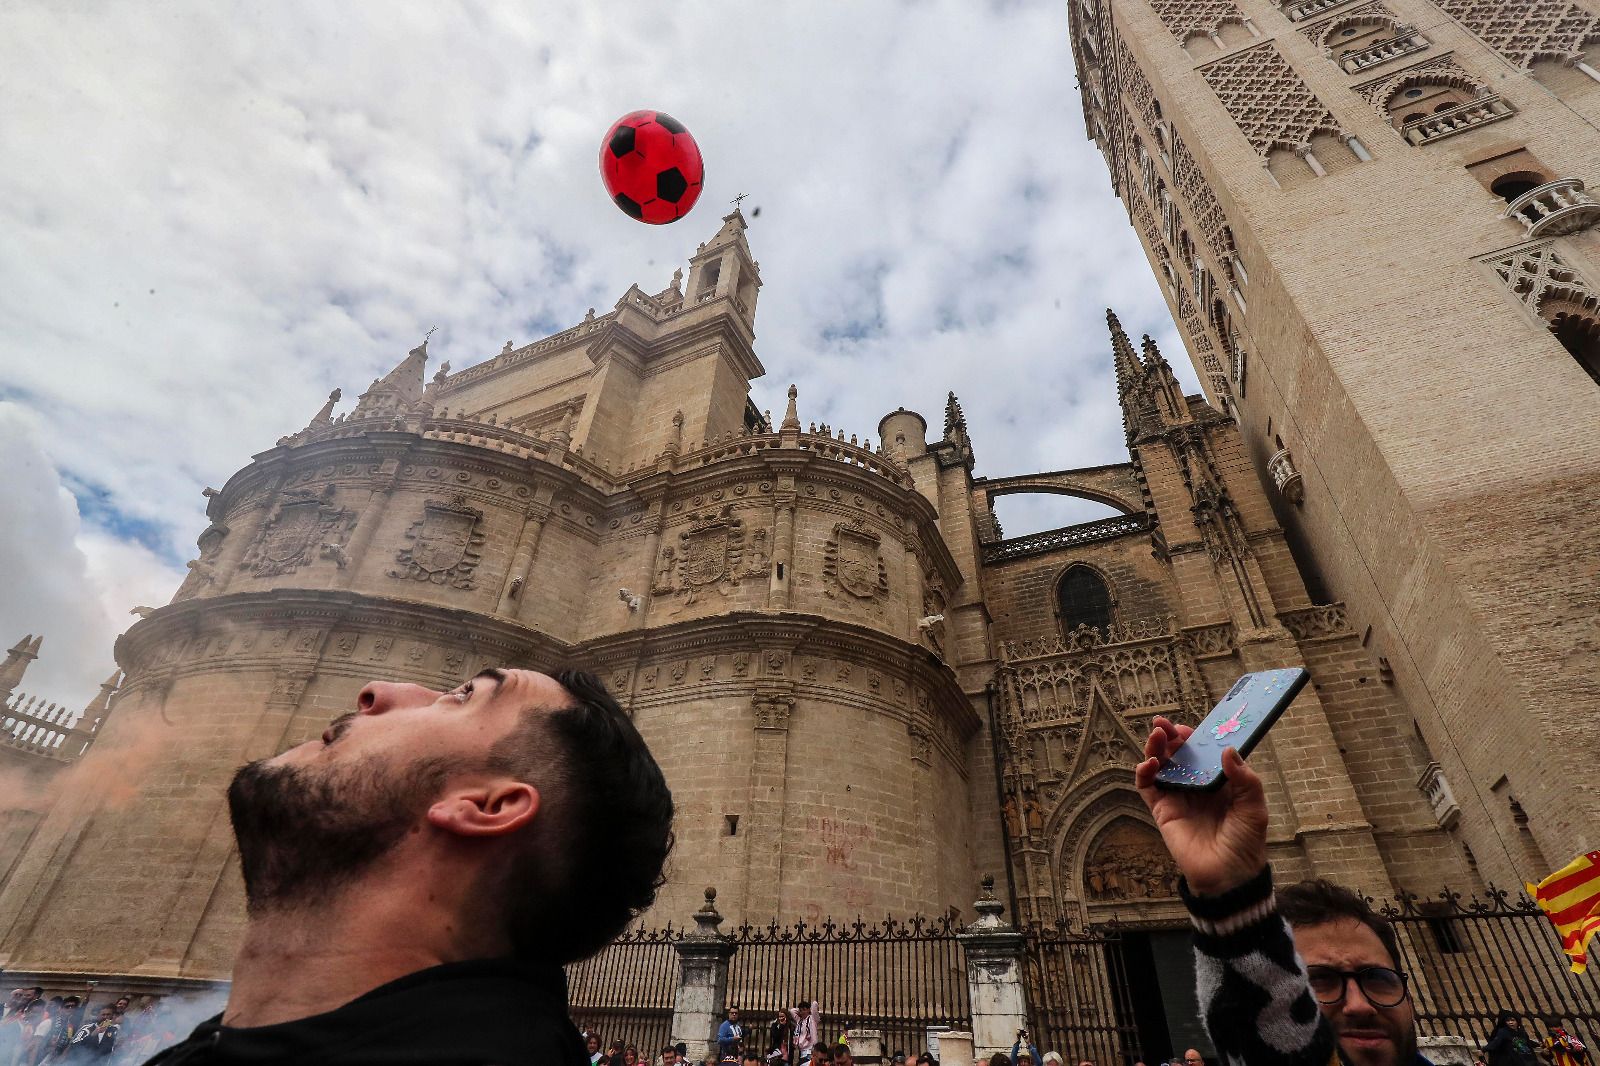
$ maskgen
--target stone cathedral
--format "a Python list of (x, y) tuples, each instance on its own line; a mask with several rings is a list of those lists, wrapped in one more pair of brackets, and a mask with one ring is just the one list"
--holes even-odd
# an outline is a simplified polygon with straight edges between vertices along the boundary
[[(1414, 779), (1477, 877), (1514, 887), (1600, 845), (1600, 788), (1592, 769), (1600, 716), (1600, 557), (1593, 538), (1600, 456), (1600, 204), (1585, 185), (1600, 178), (1600, 10), (1594, 0), (1070, 0), (1067, 11), (1085, 118), (1214, 407), (1229, 414), (1316, 602), (1343, 603), (1342, 620), (1378, 665), (1371, 683), (1401, 707), (1393, 726), (1410, 737), (1424, 768)], [(1364, 720), (1335, 730), (1350, 758), (1372, 743)]]
[[(1109, 318), (1109, 338), (1084, 341), (1113, 359), (1129, 444), (1126, 463), (1001, 478), (978, 477), (976, 439), (952, 394), (937, 434), (908, 409), (885, 415), (872, 441), (801, 421), (795, 389), (776, 422), (750, 402), (759, 270), (737, 209), (664, 291), (628, 290), (610, 311), (452, 374), (420, 345), (337, 416), (338, 397), (208, 495), (210, 520), (181, 589), (118, 640), (121, 677), (76, 721), (12, 696), (4, 758), (58, 784), (52, 803), (5, 814), (0, 965), (17, 974), (116, 974), (150, 988), (227, 975), (243, 921), (242, 891), (223, 796), (234, 768), (319, 734), (373, 676), (450, 687), (488, 665), (590, 668), (620, 696), (663, 765), (681, 812), (670, 882), (648, 922), (685, 921), (710, 883), (730, 921), (967, 911), (981, 875), (997, 873), (1009, 907), (1026, 920), (1120, 921), (1155, 931), (1182, 923), (1174, 876), (1130, 781), (1152, 715), (1196, 721), (1243, 670), (1304, 664), (1315, 678), (1255, 757), (1274, 794), (1273, 860), (1289, 875), (1322, 873), (1375, 889), (1464, 881), (1463, 855), (1416, 784), (1427, 765), (1405, 706), (1341, 606), (1309, 594), (1272, 505), (1295, 478), (1264, 488), (1234, 417), (1181, 389), (1162, 353)], [(1008, 540), (992, 514), (997, 496), (1026, 492), (1073, 494), (1109, 505), (1117, 516)], [(0, 667), (11, 691), (39, 645), (33, 640)]]

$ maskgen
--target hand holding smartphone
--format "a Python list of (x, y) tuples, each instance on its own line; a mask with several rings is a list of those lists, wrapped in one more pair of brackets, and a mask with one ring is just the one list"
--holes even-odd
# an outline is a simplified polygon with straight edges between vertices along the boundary
[(1154, 784), (1160, 788), (1178, 790), (1213, 791), (1220, 788), (1226, 780), (1222, 764), (1223, 751), (1234, 747), (1241, 757), (1246, 756), (1284, 712), (1310, 678), (1304, 669), (1290, 668), (1254, 672), (1243, 675), (1178, 749), (1170, 753), (1154, 776)]

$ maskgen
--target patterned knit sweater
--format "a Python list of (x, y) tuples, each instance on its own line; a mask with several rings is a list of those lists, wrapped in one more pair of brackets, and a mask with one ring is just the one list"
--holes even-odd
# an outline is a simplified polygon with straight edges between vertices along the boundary
[(1338, 1061), (1336, 1041), (1311, 994), (1304, 964), (1296, 953), (1290, 929), (1274, 907), (1271, 871), (1268, 866), (1256, 878), (1219, 896), (1194, 895), (1181, 883), (1182, 897), (1191, 914), (1196, 961), (1197, 993), (1205, 1028), (1224, 1066), (1327, 1066)]

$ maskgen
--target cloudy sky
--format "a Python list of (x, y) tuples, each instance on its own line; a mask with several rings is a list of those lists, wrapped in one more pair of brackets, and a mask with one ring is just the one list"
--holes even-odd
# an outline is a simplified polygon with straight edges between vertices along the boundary
[[(799, 383), (801, 417), (875, 437), (878, 417), (901, 404), (923, 412), (937, 433), (947, 389), (962, 397), (982, 474), (994, 476), (1124, 459), (1103, 319), (1108, 304), (1176, 356), (1182, 350), (1099, 156), (1084, 135), (1061, 0), (629, 3), (103, 4), (15, 0), (0, 7), (0, 277), (0, 457), (6, 476), (0, 499), (0, 648), (29, 631), (46, 637), (24, 688), (81, 705), (113, 668), (112, 641), (131, 621), (129, 607), (166, 603), (205, 524), (201, 494), (308, 419), (335, 385), (351, 398), (436, 325), (430, 351), (459, 369), (611, 306), (632, 281), (654, 292), (715, 229), (730, 197), (748, 192), (749, 238), (763, 269), (756, 347), (770, 374), (753, 385), (757, 405), (780, 410), (787, 383)], [(636, 224), (607, 201), (595, 167), (601, 135), (617, 116), (640, 107), (667, 110), (695, 133), (707, 163), (706, 195), (689, 217), (664, 228)], [(1001, 513), (1008, 536), (1100, 516), (1094, 505), (1014, 497)], [(1196, 390), (1186, 358), (1173, 363)]]

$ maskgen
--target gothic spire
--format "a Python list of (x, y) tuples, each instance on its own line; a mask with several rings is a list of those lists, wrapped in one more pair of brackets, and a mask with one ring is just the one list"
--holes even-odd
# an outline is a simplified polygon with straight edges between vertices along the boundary
[(786, 411), (780, 430), (786, 432), (799, 432), (801, 426), (797, 412), (797, 387), (793, 383), (788, 387)]
[(20, 683), (29, 664), (37, 658), (42, 644), (42, 636), (36, 637), (29, 633), (9, 650), (4, 661), (0, 663), (0, 700), (10, 695)]
[(1142, 368), (1135, 354), (1130, 340), (1114, 311), (1108, 308), (1106, 312), (1107, 324), (1111, 334), (1112, 345), (1119, 395), (1126, 397), (1130, 390), (1143, 379)]
[(313, 426), (329, 424), (332, 420), (333, 409), (342, 397), (342, 389), (334, 388), (330, 393), (325, 404), (313, 418), (309, 424)]
[(1160, 351), (1155, 341), (1148, 335), (1144, 335), (1142, 357), (1153, 393), (1163, 407), (1165, 420), (1170, 424), (1189, 421), (1187, 403), (1181, 386), (1177, 380), (1170, 365)]
[(421, 399), (424, 391), (424, 371), (428, 360), (427, 342), (425, 339), (385, 376), (374, 381), (367, 391), (360, 396), (355, 416), (397, 415), (409, 409)]

